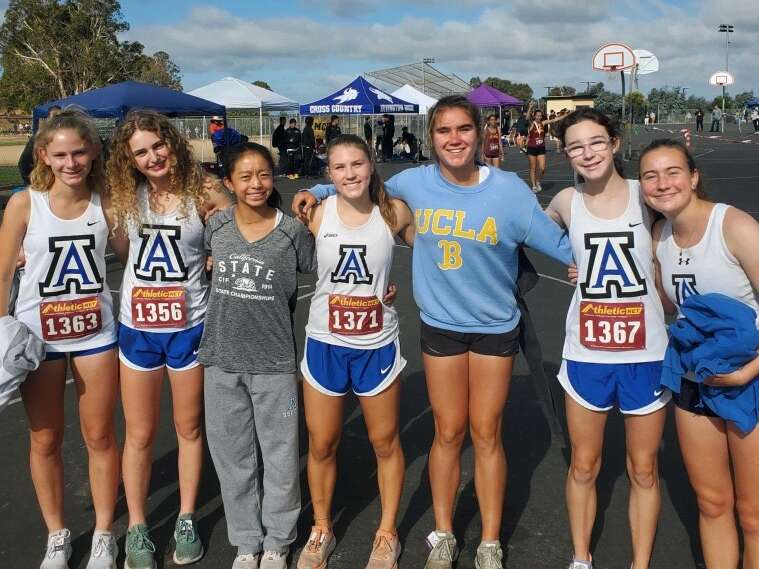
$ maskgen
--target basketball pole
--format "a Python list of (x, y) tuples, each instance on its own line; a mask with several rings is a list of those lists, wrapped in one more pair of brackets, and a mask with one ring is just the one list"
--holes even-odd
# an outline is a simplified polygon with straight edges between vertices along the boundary
[(622, 69), (620, 72), (622, 92), (622, 114), (621, 112), (622, 119), (623, 131), (625, 134), (626, 141), (625, 148), (623, 152), (623, 158), (626, 160), (630, 160), (631, 150), (630, 129), (627, 128), (626, 119), (625, 92), (625, 81), (624, 72)]
[(721, 128), (723, 134), (725, 131), (725, 126), (726, 122), (725, 115), (725, 102), (726, 90), (726, 86), (724, 83), (722, 86), (722, 107)]

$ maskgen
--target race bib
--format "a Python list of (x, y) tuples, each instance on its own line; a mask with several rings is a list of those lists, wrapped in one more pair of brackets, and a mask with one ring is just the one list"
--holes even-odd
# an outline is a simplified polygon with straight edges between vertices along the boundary
[(42, 302), (39, 308), (43, 341), (50, 342), (82, 338), (96, 333), (102, 329), (101, 307), (98, 296), (93, 296), (75, 300)]
[(186, 294), (183, 286), (154, 288), (146, 287), (133, 287), (131, 300), (132, 322), (134, 327), (139, 329), (150, 328), (180, 328), (185, 326), (187, 321), (186, 300)]
[(364, 297), (331, 294), (329, 298), (329, 330), (333, 333), (343, 335), (365, 335), (380, 332), (383, 327), (383, 305), (376, 296)]
[(638, 350), (644, 349), (646, 344), (645, 325), (645, 311), (643, 303), (639, 302), (623, 303), (604, 303), (588, 301), (582, 301), (580, 307), (580, 334), (581, 344), (591, 350), (617, 351)]

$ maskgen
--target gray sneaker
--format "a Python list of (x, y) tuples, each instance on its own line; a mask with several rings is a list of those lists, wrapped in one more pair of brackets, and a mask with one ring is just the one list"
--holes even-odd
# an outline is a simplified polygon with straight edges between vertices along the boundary
[(68, 561), (71, 556), (72, 552), (70, 536), (70, 531), (64, 528), (48, 535), (47, 546), (45, 556), (40, 566), (40, 569), (68, 569)]
[(203, 557), (204, 553), (204, 549), (193, 520), (193, 514), (186, 513), (179, 516), (176, 521), (174, 534), (174, 538), (176, 546), (173, 556), (174, 563), (178, 565), (185, 565), (195, 563)]
[(592, 561), (584, 561), (574, 560), (569, 564), (568, 569), (593, 569)]
[(116, 563), (116, 559), (118, 555), (118, 547), (115, 538), (111, 532), (101, 531), (96, 530), (93, 535), (91, 553), (86, 569), (117, 569)]
[(231, 569), (259, 569), (259, 560), (260, 554), (243, 554), (239, 555), (235, 558)]
[(287, 560), (288, 552), (265, 551), (260, 560), (259, 569), (287, 569)]
[(502, 561), (503, 557), (503, 552), (499, 541), (482, 541), (477, 549), (475, 561), (475, 569), (503, 569)]
[(439, 531), (437, 530), (428, 535), (427, 542), (431, 549), (426, 563), (423, 569), (452, 569), (454, 561), (458, 558), (459, 552), (455, 537), (452, 533)]

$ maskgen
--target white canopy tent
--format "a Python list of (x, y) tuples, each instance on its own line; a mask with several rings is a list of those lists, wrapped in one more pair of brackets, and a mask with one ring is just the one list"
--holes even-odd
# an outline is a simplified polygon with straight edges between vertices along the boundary
[(428, 109), (436, 103), (437, 99), (423, 93), (409, 84), (405, 84), (390, 95), (412, 103), (418, 104), (419, 108), (419, 114), (426, 114)]
[(234, 77), (226, 77), (188, 92), (188, 94), (208, 100), (225, 106), (228, 110), (235, 109), (242, 110), (259, 109), (259, 130), (261, 142), (263, 142), (263, 124), (262, 116), (264, 110), (278, 112), (298, 112), (299, 104), (277, 93)]

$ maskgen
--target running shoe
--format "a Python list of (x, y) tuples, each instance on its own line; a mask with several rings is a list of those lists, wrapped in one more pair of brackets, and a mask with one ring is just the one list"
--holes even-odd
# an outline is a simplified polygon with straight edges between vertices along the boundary
[(193, 563), (201, 559), (204, 553), (204, 549), (193, 520), (193, 514), (180, 514), (176, 522), (174, 534), (174, 539), (176, 543), (176, 547), (173, 556), (174, 562), (178, 565), (185, 565)]
[(231, 569), (259, 569), (259, 560), (260, 554), (244, 554), (242, 555), (238, 555), (234, 560)]
[(434, 530), (427, 538), (427, 542), (431, 549), (427, 560), (424, 569), (452, 569), (454, 561), (457, 559), (459, 552), (455, 537), (452, 533)]
[(155, 546), (149, 537), (147, 524), (136, 524), (128, 529), (127, 533), (125, 550), (126, 554), (124, 565), (124, 569), (156, 569), (157, 566), (154, 558), (155, 550)]
[(478, 546), (475, 561), (475, 569), (503, 569), (502, 561), (503, 557), (503, 552), (499, 541), (484, 541)]
[(118, 555), (118, 547), (112, 532), (96, 530), (93, 535), (91, 553), (86, 569), (117, 569), (116, 563), (116, 559)]
[(49, 534), (48, 537), (46, 552), (43, 560), (39, 569), (68, 569), (68, 561), (72, 554), (72, 550), (69, 530), (64, 528)]
[(335, 548), (336, 544), (336, 540), (333, 531), (313, 526), (308, 541), (301, 554), (298, 560), (297, 569), (325, 569), (327, 565), (327, 560)]
[(539, 182), (537, 185), (537, 192), (541, 192), (543, 189), (541, 184)]
[(269, 550), (271, 551), (265, 551), (262, 556), (259, 565), (259, 569), (287, 569), (287, 560), (288, 552), (279, 552)]
[(369, 560), (365, 569), (398, 569), (398, 561), (401, 551), (401, 547), (397, 535), (390, 535), (382, 533), (377, 533), (375, 537)]
[(593, 569), (592, 561), (584, 561), (574, 560), (569, 564), (568, 569)]

